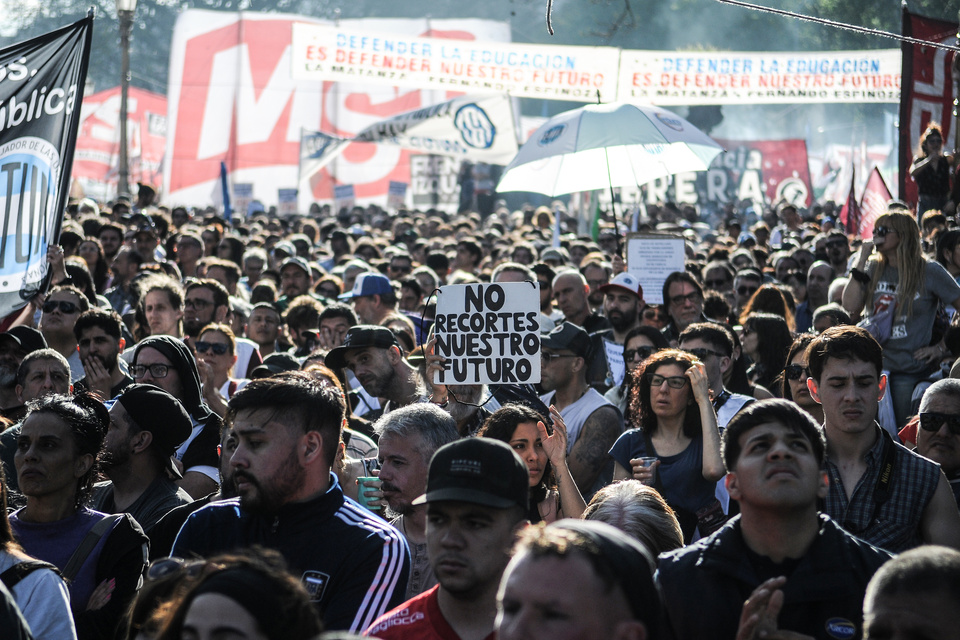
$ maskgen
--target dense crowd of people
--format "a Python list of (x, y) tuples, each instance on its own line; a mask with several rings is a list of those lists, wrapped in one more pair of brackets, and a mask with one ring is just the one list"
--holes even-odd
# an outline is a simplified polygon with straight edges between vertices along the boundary
[[(784, 202), (749, 222), (730, 205), (718, 226), (700, 224), (695, 207), (648, 206), (638, 231), (682, 238), (687, 261), (656, 292), (645, 291), (627, 261), (625, 225), (608, 212), (595, 236), (577, 235), (578, 219), (560, 203), (511, 211), (501, 204), (489, 213), (315, 207), (306, 215), (284, 218), (269, 210), (227, 220), (215, 212), (119, 199), (101, 206), (87, 199), (71, 204), (58, 244), (48, 249), (50, 284), (0, 334), (0, 466), (5, 507), (0, 524), (0, 624), (5, 637), (48, 639), (380, 638), (474, 640), (491, 638), (696, 639), (949, 637), (960, 625), (953, 606), (960, 593), (960, 233), (931, 190), (920, 201), (935, 206), (921, 216), (893, 200), (865, 241), (843, 231), (832, 203), (802, 209)], [(538, 384), (440, 384), (438, 374), (451, 364), (437, 351), (433, 328), (438, 290), (447, 285), (527, 281), (537, 285), (542, 375)], [(937, 140), (927, 135), (923, 146), (935, 158)]]

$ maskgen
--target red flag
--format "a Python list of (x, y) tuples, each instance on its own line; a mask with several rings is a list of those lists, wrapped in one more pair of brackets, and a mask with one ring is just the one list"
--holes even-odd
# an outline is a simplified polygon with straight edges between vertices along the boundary
[(856, 177), (856, 170), (853, 166), (849, 193), (845, 202), (840, 212), (839, 217), (841, 223), (848, 234), (854, 234), (858, 232), (861, 218), (861, 211), (856, 199), (855, 189)]
[(878, 168), (874, 167), (869, 177), (860, 202), (860, 216), (859, 232), (862, 239), (871, 238), (876, 218), (887, 211), (887, 204), (892, 196)]
[[(917, 204), (917, 185), (909, 176), (909, 169), (922, 132), (931, 121), (939, 123), (942, 129), (945, 146), (953, 137), (953, 119), (954, 85), (952, 81), (952, 64), (954, 55), (933, 47), (904, 42), (901, 46), (902, 54), (902, 84), (900, 108), (899, 145), (899, 193), (901, 198), (913, 206)], [(958, 22), (936, 20), (909, 13), (904, 3), (903, 14), (903, 34), (931, 42), (953, 44), (957, 35)]]

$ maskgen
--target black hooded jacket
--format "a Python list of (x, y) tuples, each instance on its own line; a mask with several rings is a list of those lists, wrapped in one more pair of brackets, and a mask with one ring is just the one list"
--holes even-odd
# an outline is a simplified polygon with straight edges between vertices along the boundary
[(181, 460), (185, 472), (194, 467), (205, 466), (219, 468), (218, 448), (220, 440), (221, 419), (203, 402), (200, 374), (193, 354), (183, 341), (175, 337), (164, 335), (146, 337), (137, 345), (133, 360), (134, 365), (138, 364), (138, 358), (143, 348), (152, 348), (162, 354), (178, 372), (184, 392), (179, 399), (190, 416), (195, 426), (203, 426), (202, 430), (193, 437)]

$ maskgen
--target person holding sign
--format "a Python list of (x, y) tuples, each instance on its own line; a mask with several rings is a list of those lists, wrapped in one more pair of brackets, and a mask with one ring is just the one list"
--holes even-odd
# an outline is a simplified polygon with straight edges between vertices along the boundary
[(561, 414), (568, 435), (567, 452), (568, 466), (579, 490), (586, 499), (611, 480), (613, 470), (612, 462), (607, 452), (623, 431), (623, 419), (618, 409), (587, 384), (586, 377), (587, 364), (591, 356), (590, 337), (584, 329), (569, 322), (564, 322), (541, 339), (541, 386), (546, 392), (540, 399), (548, 406), (554, 405)]

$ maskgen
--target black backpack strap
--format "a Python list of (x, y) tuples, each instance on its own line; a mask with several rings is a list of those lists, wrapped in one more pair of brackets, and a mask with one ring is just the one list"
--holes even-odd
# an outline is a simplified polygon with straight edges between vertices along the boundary
[(68, 561), (64, 569), (62, 574), (65, 580), (71, 581), (75, 578), (83, 564), (86, 560), (104, 534), (111, 530), (114, 526), (125, 515), (121, 514), (113, 514), (105, 517), (101, 520), (89, 531)]
[(6, 570), (0, 573), (0, 580), (8, 590), (12, 590), (13, 587), (34, 571), (42, 569), (49, 569), (60, 575), (59, 569), (55, 566), (49, 563), (37, 560), (32, 560), (19, 563), (10, 567)]

